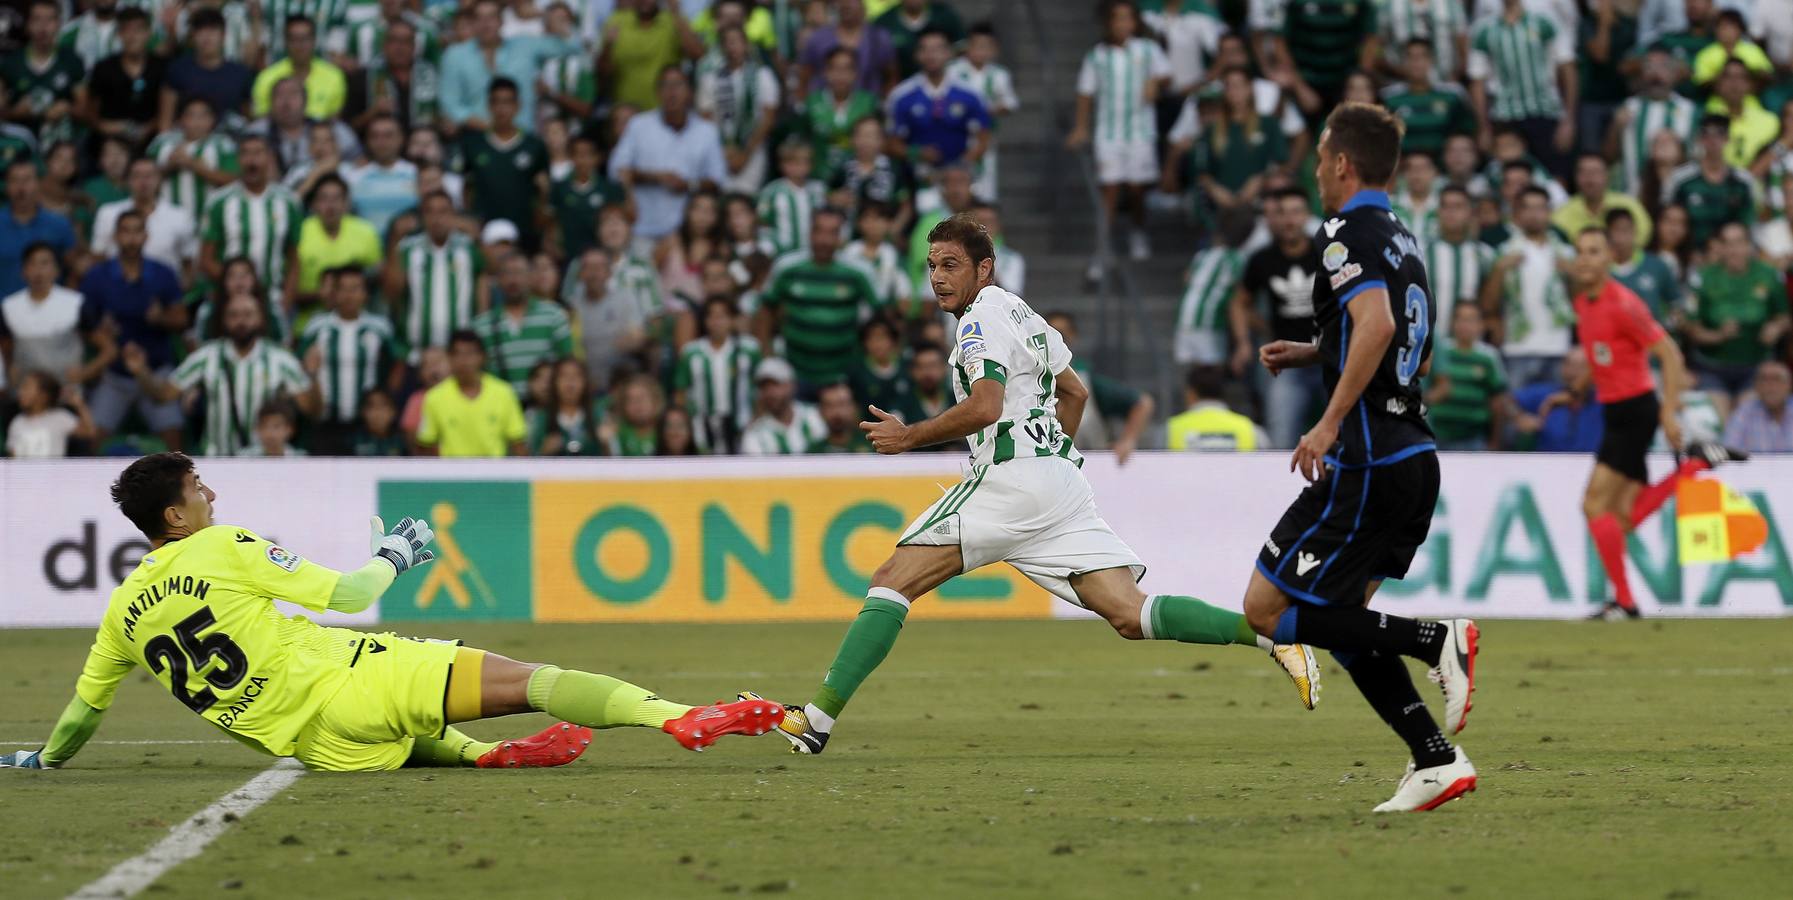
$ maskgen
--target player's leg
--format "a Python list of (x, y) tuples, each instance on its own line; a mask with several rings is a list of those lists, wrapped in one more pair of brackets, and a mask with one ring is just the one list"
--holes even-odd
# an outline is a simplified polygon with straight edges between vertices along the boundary
[(667, 731), (689, 749), (701, 749), (726, 733), (762, 734), (776, 726), (783, 713), (773, 703), (744, 702), (698, 707), (665, 701), (653, 692), (610, 676), (541, 664), (519, 662), (493, 653), (461, 647), (449, 676), (445, 710), (449, 723), (538, 711), (586, 728), (649, 727)]
[[(815, 695), (803, 708), (788, 707), (780, 730), (792, 743), (794, 752), (815, 754), (823, 751), (834, 723), (863, 682), (883, 662), (899, 636), (913, 599), (932, 591), (966, 570), (959, 545), (900, 544), (874, 573), (862, 609), (849, 626)], [(950, 491), (942, 503), (952, 498)]]
[(1319, 667), (1310, 648), (1300, 645), (1278, 645), (1254, 631), (1243, 615), (1209, 605), (1193, 597), (1163, 594), (1147, 595), (1136, 586), (1141, 569), (1123, 565), (1068, 576), (1023, 561), (1015, 567), (1052, 593), (1101, 615), (1125, 639), (1171, 640), (1184, 643), (1218, 645), (1236, 644), (1254, 647), (1268, 654), (1290, 677), (1304, 706), (1311, 710), (1317, 705), (1321, 685)]
[(1633, 528), (1650, 517), (1674, 494), (1680, 482), (1726, 462), (1742, 462), (1749, 458), (1749, 453), (1710, 441), (1691, 442), (1686, 448), (1686, 456), (1671, 474), (1657, 483), (1642, 485), (1630, 507), (1630, 520)]
[(1596, 462), (1584, 491), (1583, 510), (1590, 536), (1613, 593), (1613, 605), (1631, 615), (1636, 615), (1638, 610), (1625, 567), (1626, 536), (1632, 527), (1630, 513), (1635, 497), (1642, 485), (1605, 462)]
[(1258, 647), (1262, 639), (1241, 614), (1215, 607), (1193, 597), (1170, 595), (1147, 595), (1138, 586), (1132, 570), (1127, 567), (1112, 567), (1097, 571), (1071, 574), (1068, 580), (1081, 605), (1105, 619), (1119, 635), (1130, 640), (1151, 639), (1215, 645), (1240, 644)]

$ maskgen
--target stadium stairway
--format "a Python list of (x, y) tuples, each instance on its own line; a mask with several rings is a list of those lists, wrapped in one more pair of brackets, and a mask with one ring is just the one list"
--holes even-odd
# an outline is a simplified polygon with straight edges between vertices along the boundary
[(1027, 257), (1027, 300), (1037, 311), (1067, 310), (1078, 316), (1081, 334), (1080, 354), (1091, 359), (1097, 371), (1154, 393), (1164, 410), (1181, 401), (1169, 348), (1184, 269), (1195, 248), (1196, 233), (1187, 215), (1156, 213), (1149, 222), (1154, 257), (1144, 264), (1127, 261), (1124, 246), (1116, 243), (1117, 265), (1127, 269), (1136, 299), (1130, 302), (1118, 282), (1105, 291), (1091, 287), (1083, 276), (1096, 241), (1097, 218), (1093, 190), (1078, 155), (1063, 147), (1074, 114), (1077, 66), (1100, 31), (1092, 3), (1058, 0), (955, 0), (966, 23), (990, 19), (1001, 37), (1003, 60), (1013, 73), (1022, 108), (1003, 122), (1000, 138), (999, 195), (1007, 241)]

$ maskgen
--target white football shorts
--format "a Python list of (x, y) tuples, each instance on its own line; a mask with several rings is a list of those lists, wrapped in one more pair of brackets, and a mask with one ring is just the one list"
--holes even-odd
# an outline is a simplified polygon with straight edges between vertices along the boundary
[(997, 465), (980, 466), (911, 523), (897, 545), (960, 546), (964, 573), (997, 562), (1006, 562), (1049, 592), (1075, 605), (1083, 605), (1070, 586), (1070, 576), (1119, 567), (1130, 567), (1136, 581), (1144, 575), (1147, 567), (1098, 514), (1090, 485), (1076, 464), (1059, 456), (1017, 458)]

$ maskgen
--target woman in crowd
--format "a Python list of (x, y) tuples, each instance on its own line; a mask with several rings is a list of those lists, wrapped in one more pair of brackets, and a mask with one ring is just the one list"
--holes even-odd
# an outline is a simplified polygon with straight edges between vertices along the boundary
[(568, 357), (552, 364), (542, 364), (550, 367), (548, 402), (528, 412), (528, 440), (531, 454), (539, 456), (595, 456), (604, 453), (604, 443), (599, 439), (590, 401), (589, 377), (582, 362)]

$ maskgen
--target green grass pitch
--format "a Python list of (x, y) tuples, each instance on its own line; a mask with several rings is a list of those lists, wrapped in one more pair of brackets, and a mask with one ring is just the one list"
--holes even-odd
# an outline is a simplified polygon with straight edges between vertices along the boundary
[[(911, 623), (889, 661), (855, 698), (824, 757), (791, 757), (779, 737), (731, 738), (699, 756), (641, 728), (600, 732), (583, 761), (550, 771), (409, 770), (377, 775), (307, 774), (142, 896), (275, 897), (709, 897), (756, 893), (816, 897), (1549, 897), (1720, 898), (1784, 896), (1793, 868), (1793, 775), (1792, 620), (1553, 623), (1485, 622), (1475, 709), (1462, 743), (1482, 774), (1479, 792), (1428, 815), (1373, 816), (1368, 810), (1391, 794), (1406, 756), (1340, 671), (1329, 666), (1320, 709), (1304, 712), (1280, 672), (1255, 651), (1119, 641), (1099, 622)], [(159, 840), (170, 827), (252, 777), (270, 761), (219, 736), (141, 676), (123, 689), (96, 741), (198, 741), (202, 743), (94, 743), (65, 771), (0, 773), (0, 896), (60, 898)], [(842, 632), (842, 624), (756, 626), (478, 626), (456, 635), (498, 653), (615, 674), (685, 701), (708, 701), (747, 687), (780, 699), (806, 700)], [(89, 634), (71, 631), (0, 631), (0, 739), (40, 742), (68, 698)], [(529, 733), (547, 722), (538, 716), (468, 726), (480, 737)]]

